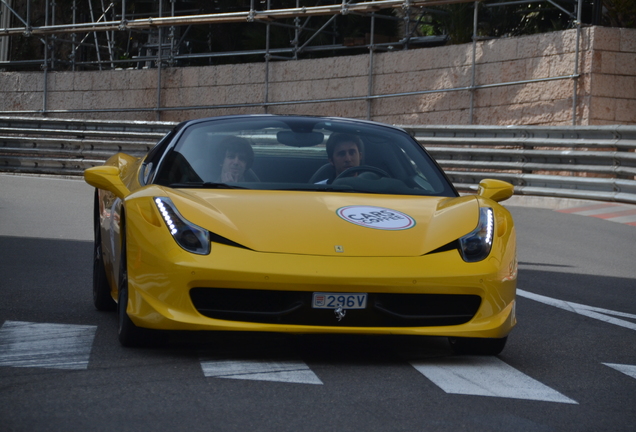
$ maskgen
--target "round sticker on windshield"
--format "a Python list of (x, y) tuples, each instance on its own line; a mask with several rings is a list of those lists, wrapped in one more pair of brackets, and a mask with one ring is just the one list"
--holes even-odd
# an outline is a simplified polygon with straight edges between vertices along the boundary
[(403, 230), (411, 228), (415, 225), (415, 220), (409, 216), (401, 212), (387, 208), (367, 206), (350, 206), (337, 209), (338, 216), (347, 221), (354, 224), (370, 228), (385, 230)]

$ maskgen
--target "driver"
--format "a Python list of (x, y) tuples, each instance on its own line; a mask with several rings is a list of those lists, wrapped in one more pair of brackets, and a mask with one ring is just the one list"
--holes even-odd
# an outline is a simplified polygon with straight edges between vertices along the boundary
[(325, 184), (330, 183), (343, 172), (350, 168), (360, 166), (363, 157), (362, 150), (362, 143), (359, 137), (351, 134), (341, 133), (333, 133), (326, 142), (326, 149), (329, 162), (333, 165), (335, 174), (331, 177), (317, 182), (317, 184)]

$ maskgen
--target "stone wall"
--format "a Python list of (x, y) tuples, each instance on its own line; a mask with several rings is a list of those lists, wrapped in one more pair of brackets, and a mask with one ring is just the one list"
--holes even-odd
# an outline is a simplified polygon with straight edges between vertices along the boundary
[[(369, 55), (352, 56), (270, 63), (267, 87), (265, 63), (242, 64), (200, 67), (168, 68), (161, 72), (161, 107), (174, 109), (163, 111), (159, 118), (154, 111), (133, 111), (140, 108), (153, 109), (158, 105), (158, 69), (139, 69), (84, 72), (0, 72), (0, 114), (41, 111), (45, 104), (44, 79), (46, 75), (46, 110), (116, 110), (112, 112), (52, 113), (55, 117), (99, 118), (176, 121), (207, 116), (247, 113), (264, 113), (263, 102), (266, 96), (270, 103), (324, 100), (319, 103), (276, 104), (267, 108), (268, 113), (326, 115), (366, 118), (369, 109), (373, 120), (396, 124), (471, 124), (471, 90), (473, 45), (468, 44), (374, 54), (372, 95), (445, 90), (441, 92), (373, 99), (369, 108), (367, 100), (325, 101), (330, 99), (364, 97), (369, 94)], [(484, 86), (474, 91), (472, 124), (488, 125), (572, 125), (575, 80), (566, 77), (575, 74), (576, 30), (493, 40), (478, 43), (476, 49), (475, 85)], [(582, 31), (577, 90), (577, 125), (620, 124), (636, 124), (636, 29), (592, 27)], [(553, 80), (502, 86), (494, 84), (553, 78)], [(180, 108), (211, 106), (216, 108), (186, 110)]]

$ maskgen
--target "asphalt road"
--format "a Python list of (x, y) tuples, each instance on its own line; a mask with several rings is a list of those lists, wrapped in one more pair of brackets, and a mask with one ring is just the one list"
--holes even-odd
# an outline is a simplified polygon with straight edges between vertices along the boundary
[(354, 431), (636, 431), (636, 227), (591, 217), (561, 213), (535, 204), (511, 206), (518, 232), (519, 281), (518, 324), (501, 356), (490, 358), (453, 356), (444, 338), (261, 335), (257, 334), (175, 335), (166, 347), (150, 349), (124, 349), (117, 343), (115, 314), (94, 311), (91, 299), (91, 233), (92, 189), (79, 180), (0, 175), (0, 431)]

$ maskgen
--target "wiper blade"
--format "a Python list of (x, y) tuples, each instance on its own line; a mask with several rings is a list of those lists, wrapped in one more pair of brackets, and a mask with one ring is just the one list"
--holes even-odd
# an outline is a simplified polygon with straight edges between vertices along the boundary
[(179, 183), (173, 183), (168, 186), (174, 188), (190, 188), (213, 189), (246, 189), (245, 187), (230, 185), (225, 183), (205, 182), (183, 182)]

